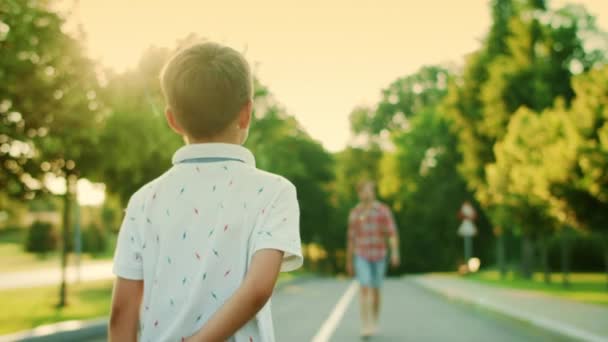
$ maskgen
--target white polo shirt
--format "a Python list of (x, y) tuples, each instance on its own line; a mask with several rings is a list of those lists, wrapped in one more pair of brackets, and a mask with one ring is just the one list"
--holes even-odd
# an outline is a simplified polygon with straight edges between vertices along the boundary
[[(299, 229), (299, 210), (295, 187), (282, 177), (256, 169), (254, 156), (245, 147), (229, 144), (195, 144), (182, 147), (173, 156), (173, 167), (157, 179), (144, 186), (131, 197), (119, 235), (114, 261), (114, 273), (119, 277), (144, 281), (144, 293), (140, 319), (140, 341), (179, 341), (200, 329), (242, 283), (253, 255), (259, 249), (277, 249), (285, 252), (281, 271), (291, 271), (303, 265)], [(274, 341), (274, 332), (269, 302), (255, 317), (234, 335), (231, 341), (242, 342)]]

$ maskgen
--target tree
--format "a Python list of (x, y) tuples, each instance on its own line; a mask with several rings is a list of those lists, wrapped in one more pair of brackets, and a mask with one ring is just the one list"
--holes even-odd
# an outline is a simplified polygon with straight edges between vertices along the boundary
[(578, 154), (577, 163), (572, 167), (573, 171), (571, 178), (560, 186), (556, 186), (556, 190), (561, 190), (574, 214), (577, 221), (603, 242), (605, 263), (608, 284), (608, 177), (605, 171), (608, 167), (608, 64), (575, 78), (573, 82), (576, 97), (569, 112), (569, 117), (579, 136)]
[(358, 203), (358, 195), (356, 191), (357, 185), (361, 180), (372, 180), (378, 182), (380, 179), (380, 174), (379, 167), (383, 152), (377, 144), (372, 143), (368, 146), (362, 147), (356, 147), (350, 146), (339, 152), (334, 154), (335, 163), (333, 169), (334, 180), (330, 186), (330, 203), (332, 210), (327, 230), (323, 236), (323, 246), (330, 250), (330, 258), (334, 263), (334, 270), (343, 269), (346, 259), (346, 255), (345, 251), (348, 225), (348, 218), (350, 210)]
[[(460, 250), (456, 231), (459, 222), (456, 215), (462, 202), (469, 197), (463, 178), (455, 169), (461, 159), (456, 147), (456, 137), (449, 129), (450, 123), (441, 110), (441, 104), (446, 94), (449, 75), (447, 70), (438, 66), (426, 66), (413, 74), (399, 78), (382, 91), (382, 99), (374, 108), (356, 108), (351, 115), (351, 125), (356, 134), (367, 136), (369, 140), (378, 144), (387, 144), (381, 136), (390, 137), (390, 145), (376, 162), (374, 176), (379, 181), (379, 194), (393, 207), (400, 229), (403, 258), (403, 270), (418, 272), (441, 269), (453, 269), (460, 257)], [(482, 229), (482, 239), (487, 239), (488, 229)], [(352, 164), (360, 168), (361, 158)], [(353, 203), (356, 202), (356, 194), (352, 194)], [(435, 249), (439, 245), (445, 246), (440, 250)]]
[[(532, 240), (538, 240), (541, 253), (541, 260), (546, 282), (550, 282), (548, 263), (548, 241), (556, 230), (569, 224), (567, 208), (563, 204), (563, 200), (550, 192), (552, 184), (563, 182), (568, 178), (570, 166), (576, 157), (576, 139), (575, 134), (566, 117), (563, 101), (558, 102), (555, 109), (547, 109), (541, 115), (525, 108), (520, 109), (511, 119), (504, 139), (495, 145), (496, 162), (489, 165), (486, 170), (488, 182), (487, 192), (482, 193), (483, 201), (501, 209), (495, 218), (499, 224), (511, 224), (522, 236), (522, 274), (530, 277), (531, 267)], [(505, 211), (509, 213), (508, 222), (503, 222)]]
[(329, 200), (329, 184), (333, 179), (333, 158), (318, 142), (313, 140), (300, 126), (295, 118), (286, 113), (266, 88), (256, 81), (255, 86), (254, 109), (254, 117), (251, 130), (246, 146), (252, 150), (256, 157), (257, 166), (262, 169), (279, 174), (292, 181), (298, 190), (298, 198), (301, 210), (301, 236), (304, 243), (316, 242), (333, 252), (333, 239), (326, 233), (333, 228), (329, 224), (331, 208)]
[(0, 177), (0, 182), (10, 195), (33, 199), (35, 191), (44, 190), (43, 175), (51, 173), (66, 180), (67, 190), (64, 198), (62, 264), (63, 273), (60, 294), (59, 306), (66, 306), (66, 291), (65, 272), (72, 202), (75, 194), (75, 184), (79, 175), (93, 168), (96, 157), (96, 137), (97, 127), (101, 119), (100, 104), (96, 98), (98, 85), (93, 63), (84, 56), (79, 40), (63, 32), (64, 19), (49, 9), (52, 1), (26, 2), (8, 0), (1, 5), (0, 10), (7, 22), (0, 22), (0, 48), (5, 51), (0, 58), (0, 92), (2, 120), (5, 124), (0, 127), (2, 150), (0, 164), (4, 171)]
[(164, 115), (164, 106), (159, 83), (158, 76), (163, 65), (170, 53), (170, 49), (149, 48), (143, 55), (137, 67), (121, 74), (108, 73), (108, 82), (103, 91), (102, 95), (110, 110), (105, 120), (100, 136), (100, 145), (104, 147), (104, 156), (99, 165), (99, 176), (111, 192), (119, 195), (121, 201), (124, 205), (133, 193), (142, 186), (160, 175), (171, 166), (171, 156), (183, 144), (183, 140), (169, 128)]
[[(103, 96), (111, 110), (108, 114), (100, 138), (100, 143), (104, 148), (104, 156), (98, 175), (111, 192), (118, 194), (123, 204), (142, 185), (159, 176), (171, 166), (171, 156), (183, 143), (182, 139), (169, 128), (164, 117), (164, 106), (158, 80), (161, 68), (171, 53), (171, 49), (151, 48), (146, 51), (137, 67), (121, 74), (109, 74)], [(331, 206), (329, 202), (328, 185), (332, 178), (333, 161), (331, 155), (302, 129), (296, 119), (283, 109), (269, 91), (256, 79), (254, 85), (254, 119), (246, 146), (254, 152), (258, 168), (284, 175), (297, 186), (301, 210), (302, 238), (304, 242), (316, 242), (329, 245), (325, 232), (328, 228)], [(198, 39), (192, 35), (178, 42), (177, 47)]]
[[(460, 168), (468, 183), (484, 207), (504, 213), (499, 204), (504, 202), (487, 202), (492, 198), (488, 184), (487, 165), (496, 164), (496, 145), (504, 138), (513, 115), (520, 107), (527, 107), (538, 113), (553, 105), (556, 98), (561, 97), (568, 107), (575, 96), (570, 83), (571, 74), (588, 70), (605, 59), (601, 48), (586, 48), (586, 42), (601, 36), (592, 17), (579, 7), (569, 6), (556, 10), (547, 10), (543, 1), (518, 2), (496, 1), (493, 5), (493, 17), (501, 19), (495, 22), (482, 48), (469, 57), (462, 76), (455, 78), (446, 97), (446, 111), (454, 122), (454, 131), (459, 135), (459, 149), (464, 156)], [(527, 213), (534, 215), (545, 206), (526, 201), (516, 201), (510, 203), (507, 209), (511, 212)], [(517, 229), (523, 236), (523, 242), (526, 246), (534, 231), (530, 229)], [(493, 222), (497, 226), (508, 228), (508, 222)], [(505, 8), (511, 16), (507, 20), (500, 11)], [(513, 208), (516, 203), (530, 208)], [(504, 217), (504, 215), (490, 213), (490, 217)], [(552, 215), (545, 214), (536, 217), (548, 217)], [(522, 263), (527, 264), (531, 263), (523, 258)]]

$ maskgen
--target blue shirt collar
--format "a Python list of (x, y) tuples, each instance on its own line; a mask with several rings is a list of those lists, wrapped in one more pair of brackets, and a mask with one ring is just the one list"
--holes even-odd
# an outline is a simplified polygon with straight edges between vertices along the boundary
[(175, 152), (172, 159), (172, 163), (175, 165), (193, 159), (205, 158), (216, 159), (233, 159), (240, 160), (246, 164), (255, 167), (255, 158), (251, 152), (246, 148), (240, 145), (224, 143), (204, 143), (202, 144), (191, 144), (183, 146)]

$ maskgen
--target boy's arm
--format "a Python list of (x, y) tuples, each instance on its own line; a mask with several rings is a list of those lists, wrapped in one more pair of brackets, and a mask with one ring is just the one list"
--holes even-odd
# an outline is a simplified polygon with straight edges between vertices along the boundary
[(137, 337), (139, 320), (139, 313), (143, 292), (143, 280), (131, 280), (117, 277), (114, 286), (109, 327), (109, 341), (137, 341)]
[(248, 271), (242, 284), (233, 295), (211, 318), (196, 334), (185, 341), (215, 342), (216, 341), (221, 342), (225, 341), (232, 336), (261, 310), (271, 296), (280, 270), (283, 259), (283, 252), (275, 249), (262, 249), (254, 254)]

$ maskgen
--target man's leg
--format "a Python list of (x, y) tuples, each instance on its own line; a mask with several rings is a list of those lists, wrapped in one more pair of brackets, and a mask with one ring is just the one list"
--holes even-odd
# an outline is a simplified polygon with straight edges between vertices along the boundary
[(380, 307), (381, 301), (381, 297), (380, 288), (371, 288), (372, 308), (372, 320), (374, 327), (376, 326), (379, 318)]
[(371, 268), (372, 280), (372, 287), (369, 292), (371, 303), (371, 331), (374, 335), (377, 331), (381, 304), (381, 289), (383, 281), (386, 271), (386, 262), (384, 259), (373, 263)]
[(371, 303), (370, 299), (371, 295), (371, 288), (364, 286), (362, 286), (360, 292), (360, 306), (361, 328), (361, 334), (365, 336), (370, 334), (372, 313)]
[(361, 328), (361, 336), (370, 336), (372, 327), (371, 324), (372, 313), (371, 292), (370, 284), (371, 286), (371, 271), (370, 262), (360, 257), (356, 256), (354, 262), (356, 276), (360, 285), (360, 306)]

